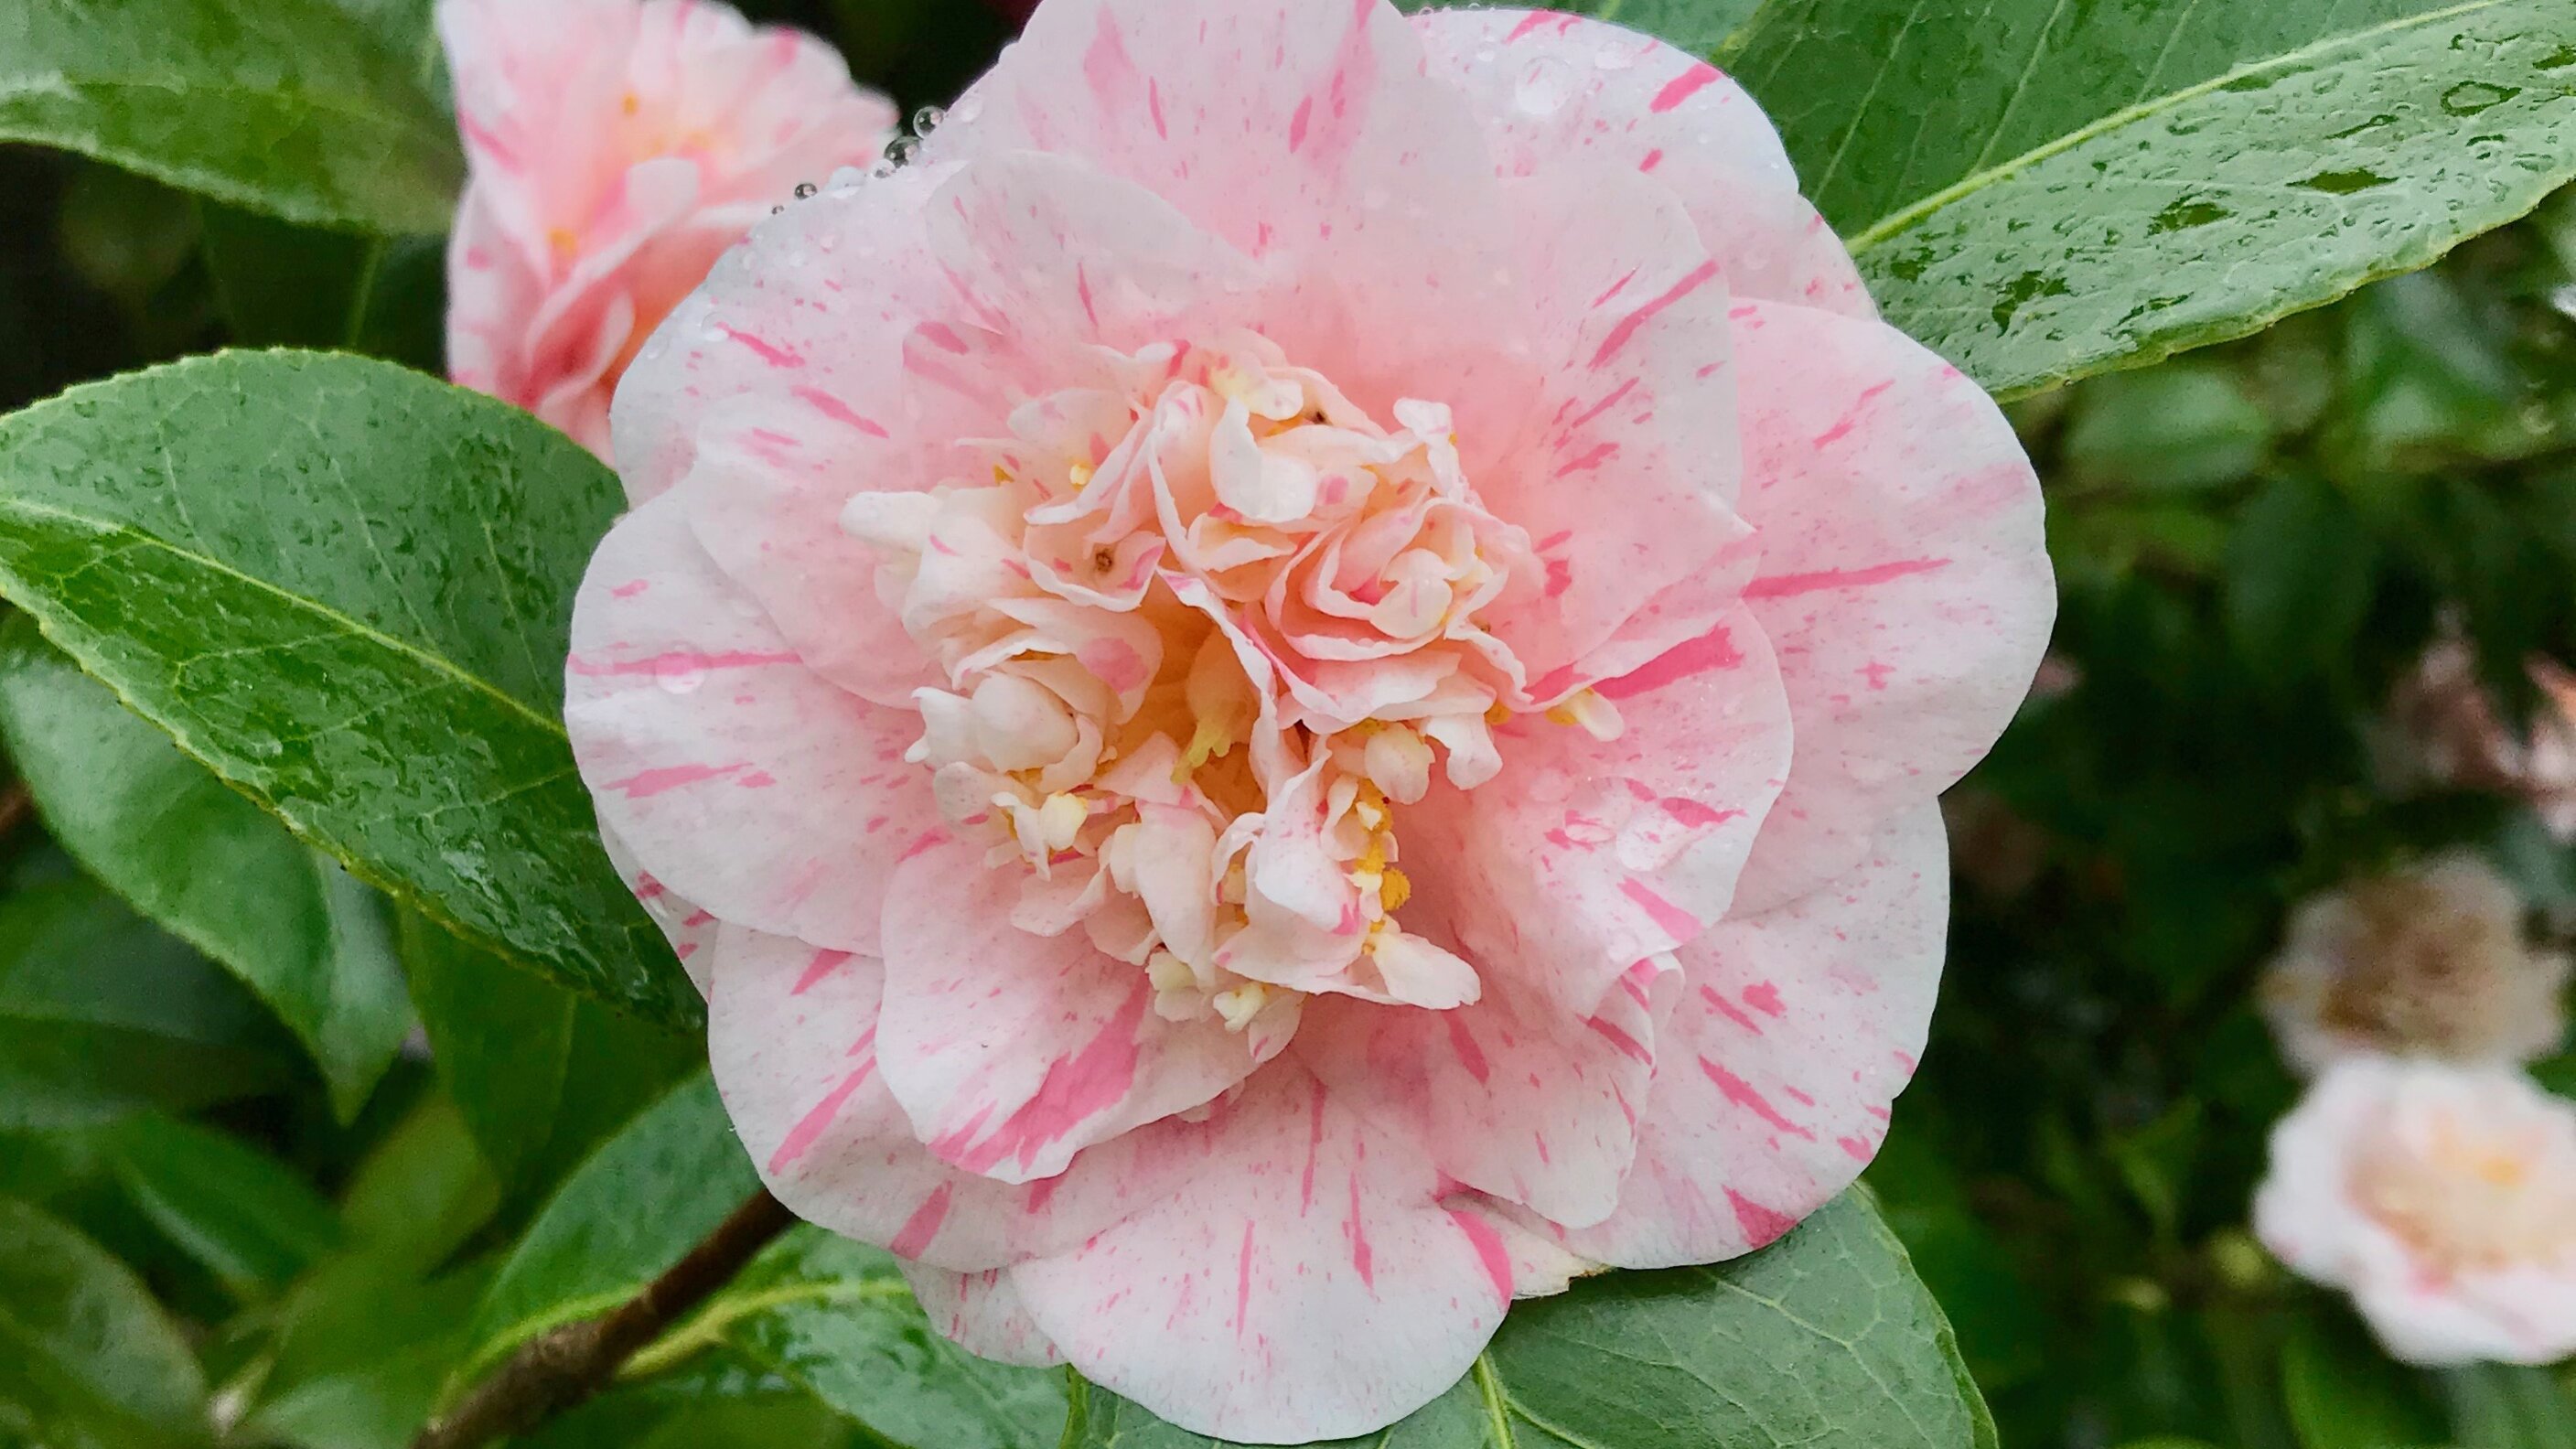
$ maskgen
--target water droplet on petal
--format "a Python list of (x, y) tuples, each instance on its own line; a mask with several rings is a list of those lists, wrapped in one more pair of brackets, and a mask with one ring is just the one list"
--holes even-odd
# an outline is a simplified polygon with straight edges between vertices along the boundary
[(947, 114), (944, 108), (934, 105), (922, 107), (915, 112), (912, 121), (914, 133), (920, 136), (927, 136), (943, 123)]
[(817, 194), (818, 188), (813, 182), (803, 182), (797, 184), (793, 190), (794, 197), (799, 200), (808, 199)]
[(1515, 89), (1514, 104), (1522, 113), (1536, 117), (1552, 115), (1563, 107), (1572, 96), (1576, 83), (1571, 67), (1558, 57), (1551, 55), (1536, 58), (1524, 72)]

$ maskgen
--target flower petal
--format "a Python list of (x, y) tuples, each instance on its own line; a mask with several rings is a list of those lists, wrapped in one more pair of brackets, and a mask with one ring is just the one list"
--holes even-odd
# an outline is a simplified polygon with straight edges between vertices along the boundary
[(908, 1118), (884, 1084), (876, 1046), (885, 968), (874, 959), (726, 924), (713, 947), (709, 1056), (729, 1114), (767, 1187), (802, 1218), (916, 1261), (977, 1272), (1035, 1253), (1067, 1249), (1175, 1185), (1182, 1162), (1160, 1169), (1144, 1144), (1114, 1144), (1087, 1155), (1064, 1177), (1028, 1184), (1005, 1184), (943, 1164), (917, 1141)]
[(1411, 1139), (1443, 1172), (1463, 1183), (1525, 1206), (1550, 1221), (1571, 1226), (1597, 1222), (1611, 1214), (1636, 1149), (1636, 1122), (1655, 1070), (1656, 1023), (1679, 997), (1679, 972), (1666, 959), (1639, 963), (1589, 1016), (1577, 1018), (1511, 977), (1497, 973), (1477, 1003), (1443, 1011), (1377, 1006), (1343, 997), (1310, 1003), (1296, 1050), (1336, 1096), (1394, 1136)]
[(1616, 1211), (1606, 1222), (1566, 1233), (1564, 1246), (1584, 1257), (1627, 1268), (1721, 1261), (1766, 1244), (1852, 1183), (1885, 1134), (1889, 1103), (1911, 1077), (1926, 1033), (1942, 961), (1948, 902), (1947, 850), (1937, 806), (1925, 803), (1897, 818), (1881, 836), (1876, 855), (1846, 877), (1784, 908), (1721, 924), (1679, 952), (1686, 988), (1659, 1042), (1659, 1069), (1640, 1126), (1640, 1149)]
[(576, 758), (605, 825), (666, 886), (729, 921), (850, 950), (874, 952), (887, 877), (906, 844), (939, 822), (924, 774), (902, 764), (901, 755), (920, 729), (916, 715), (866, 704), (810, 672), (758, 609), (719, 572), (688, 530), (684, 492), (649, 504), (618, 522), (595, 554), (576, 600), (566, 684), (566, 723)]
[(1603, 688), (1624, 719), (1624, 732), (1606, 742), (1570, 725), (1523, 715), (1498, 730), (1504, 768), (1490, 784), (1468, 792), (1438, 790), (1398, 818), (1405, 864), (1423, 899), (1406, 913), (1448, 930), (1482, 972), (1513, 974), (1576, 1020), (1591, 1016), (1615, 981), (1640, 961), (1690, 940), (1726, 913), (1741, 868), (1790, 764), (1789, 715), (1769, 646), (1740, 607), (1715, 629)]
[(710, 954), (720, 923), (699, 905), (674, 893), (642, 867), (632, 851), (603, 818), (600, 824), (600, 840), (611, 864), (673, 946), (676, 956), (703, 998), (709, 991)]
[(878, 1050), (889, 1084), (935, 1156), (1006, 1183), (1048, 1177), (1063, 1171), (1079, 1149), (1208, 1101), (1259, 1064), (1247, 1035), (1229, 1033), (1214, 1017), (1186, 1023), (1168, 1022), (1151, 1009), (1154, 990), (1145, 970), (1102, 954), (1082, 931), (1039, 937), (1011, 923), (1023, 871), (985, 868), (980, 847), (942, 837), (899, 866), (885, 913), (886, 997)]
[(1635, 175), (1574, 166), (1505, 187), (1529, 288), (1531, 346), (1546, 368), (1537, 398), (1512, 430), (1490, 438), (1461, 434), (1462, 456), (1484, 504), (1525, 531), (1539, 559), (1541, 575), (1492, 609), (1491, 626), (1526, 668), (1531, 696), (1544, 706), (1576, 687), (1576, 670), (1661, 596), (1705, 606), (1662, 612), (1645, 622), (1662, 648), (1707, 631), (1733, 590), (1672, 592), (1693, 579), (1732, 585), (1749, 576), (1753, 555), (1731, 507), (1742, 479), (1735, 399), (1734, 336), (1726, 288), (1673, 197)]
[(1503, 175), (1539, 175), (1572, 159), (1648, 176), (1682, 199), (1734, 295), (1791, 301), (1865, 318), (1877, 315), (1845, 248), (1799, 191), (1776, 130), (1740, 86), (1698, 58), (1622, 26), (1555, 12), (1461, 7), (1425, 11), (1414, 18), (1436, 75), (1458, 88), (1474, 109)]
[(1285, 1063), (1260, 1075), (1206, 1127), (1204, 1169), (1186, 1188), (1065, 1254), (1028, 1261), (1010, 1270), (1028, 1311), (1079, 1372), (1192, 1433), (1266, 1443), (1329, 1439), (1376, 1430), (1436, 1397), (1464, 1374), (1500, 1322), (1513, 1290), (1511, 1254), (1484, 1218), (1440, 1207), (1436, 1174), (1418, 1155), (1377, 1133), (1307, 1074)]
[(1025, 1310), (1008, 1270), (996, 1268), (968, 1274), (899, 1259), (900, 1269), (931, 1322), (940, 1333), (969, 1352), (997, 1362), (1029, 1367), (1061, 1365), (1064, 1358)]
[(1943, 791), (1986, 753), (2026, 694), (2054, 621), (2054, 582), (2044, 546), (2040, 485), (2007, 421), (1977, 385), (1891, 327), (1768, 302), (1740, 304), (1737, 321), (1748, 480), (1739, 508), (1762, 536), (1762, 568), (1744, 596), (1776, 648), (1796, 725), (1796, 762), (1746, 873), (1743, 910), (1765, 910), (1836, 876), (1863, 856), (1880, 822)]

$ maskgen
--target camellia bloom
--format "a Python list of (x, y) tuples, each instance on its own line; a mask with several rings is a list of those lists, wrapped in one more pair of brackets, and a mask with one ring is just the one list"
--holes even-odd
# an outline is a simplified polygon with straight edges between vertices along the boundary
[(2361, 1057), (2333, 1067), (2273, 1133), (2271, 1168), (2254, 1205), (2256, 1232), (2279, 1258), (2306, 1277), (2346, 1289), (2393, 1356), (2421, 1364), (2545, 1363), (2576, 1352), (2576, 1105), (2544, 1093), (2515, 1071)]
[(754, 29), (729, 7), (697, 0), (440, 0), (435, 18), (449, 60), (470, 178), (450, 239), (447, 353), (452, 380), (525, 407), (606, 457), (610, 401), (620, 377), (654, 327), (732, 245), (800, 184), (876, 157), (898, 120), (889, 100), (855, 86), (835, 50), (793, 29)]
[(2436, 640), (2393, 692), (2388, 714), (2393, 728), (2387, 771), (2398, 788), (2423, 784), (2481, 790), (2519, 798), (2531, 806), (2551, 835), (2562, 842), (2576, 841), (2576, 674), (2546, 657), (2533, 656), (2525, 669), (2538, 697), (2527, 732), (2518, 735), (2502, 721), (2478, 677), (2476, 657), (2465, 640), (2451, 630)]
[(1598, 1266), (1708, 1263), (1765, 1244), (1847, 1185), (1875, 1150), (1923, 1038), (1943, 951), (1947, 872), (1936, 795), (1983, 753), (2026, 691), (2053, 613), (2035, 477), (1995, 407), (1964, 377), (1881, 322), (1752, 102), (1713, 69), (1637, 34), (1568, 15), (1480, 10), (1403, 17), (1383, 0), (1054, 0), (901, 170), (844, 177), (754, 232), (650, 343), (617, 396), (616, 449), (636, 508), (602, 543), (576, 604), (567, 714), (580, 767), (643, 895), (702, 934), (681, 943), (709, 998), (716, 1079), (765, 1181), (804, 1216), (905, 1257), (935, 1323), (975, 1350), (1078, 1369), (1193, 1431), (1295, 1442), (1374, 1430), (1462, 1376), (1512, 1299)]
[(2294, 915), (2286, 944), (2266, 970), (2261, 997), (2285, 1056), (2302, 1071), (2315, 1072), (2341, 1057), (2358, 1054), (2413, 1054), (2466, 1063), (2518, 1064), (2550, 1053), (2564, 1036), (2563, 990), (2571, 967), (2565, 955), (2533, 948), (2525, 939), (2522, 902), (2511, 885), (2475, 855), (2456, 851), (2389, 875), (2366, 878), (2309, 899)]

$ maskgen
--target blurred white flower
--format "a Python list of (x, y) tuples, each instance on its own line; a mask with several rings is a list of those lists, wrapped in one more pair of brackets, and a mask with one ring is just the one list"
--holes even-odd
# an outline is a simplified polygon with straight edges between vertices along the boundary
[(2348, 1291), (2391, 1355), (2417, 1364), (2547, 1363), (2576, 1351), (2576, 1104), (2548, 1095), (2513, 1070), (2357, 1057), (2334, 1066), (2272, 1133), (2270, 1171), (2254, 1202), (2254, 1227), (2264, 1244), (2296, 1273)]
[(2487, 791), (2519, 798), (2530, 805), (2556, 840), (2576, 842), (2576, 675), (2553, 661), (2536, 655), (2525, 666), (2541, 697), (2525, 735), (2506, 727), (2478, 678), (2475, 655), (2453, 625), (2446, 628), (2392, 693), (2389, 708), (2390, 735), (2381, 765), (2391, 788), (2402, 793), (2427, 785)]
[(2512, 886), (2475, 855), (2454, 851), (2388, 875), (2360, 879), (2310, 898), (2295, 912), (2284, 947), (2265, 970), (2261, 1002), (2285, 1057), (2302, 1072), (2315, 1073), (2346, 1055), (2383, 1053), (2432, 1057), (2469, 1064), (2516, 1064), (2554, 1051), (2564, 1032), (2563, 989), (2570, 971), (2566, 956), (2533, 948), (2523, 936), (2523, 906)]

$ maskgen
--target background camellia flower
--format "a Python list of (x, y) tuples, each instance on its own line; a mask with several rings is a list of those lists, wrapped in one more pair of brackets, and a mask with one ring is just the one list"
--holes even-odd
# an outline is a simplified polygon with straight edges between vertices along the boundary
[(2525, 937), (2523, 903), (2510, 883), (2474, 854), (2462, 851), (2347, 884), (2305, 901), (2293, 916), (2286, 943), (2266, 970), (2260, 996), (2284, 1055), (2302, 1071), (2315, 1072), (2346, 1055), (2419, 1054), (2464, 1063), (2520, 1064), (2551, 1053), (2565, 1035), (2562, 993), (2571, 969), (2566, 956), (2532, 947)]
[(2035, 479), (2003, 418), (1960, 373), (1881, 322), (1754, 104), (1714, 69), (1638, 34), (1570, 15), (1481, 10), (1403, 17), (1381, 0), (1052, 0), (905, 168), (842, 178), (758, 230), (656, 334), (617, 396), (615, 446), (635, 508), (600, 546), (577, 603), (566, 710), (578, 760), (639, 892), (692, 929), (718, 1085), (766, 1183), (804, 1217), (895, 1251), (942, 1330), (981, 1353), (1077, 1368), (1192, 1431), (1273, 1442), (1369, 1432), (1429, 1400), (1464, 1374), (1513, 1299), (1598, 1267), (1708, 1263), (1766, 1244), (1844, 1188), (1873, 1154), (1922, 1043), (1943, 953), (1948, 871), (1935, 797), (1983, 753), (2026, 692), (2054, 610)]
[(891, 101), (854, 85), (836, 51), (795, 30), (752, 27), (727, 6), (696, 0), (440, 0), (436, 20), (451, 68), (470, 178), (450, 240), (447, 351), (452, 380), (525, 407), (606, 457), (609, 405), (619, 379), (652, 329), (726, 251), (798, 185), (875, 156), (898, 120)]
[(2393, 691), (2389, 706), (2390, 738), (2382, 750), (2391, 784), (2401, 788), (2424, 784), (2486, 791), (2518, 798), (2530, 805), (2552, 836), (2563, 842), (2576, 840), (2576, 675), (2548, 658), (2535, 656), (2526, 662), (2526, 672), (2538, 696), (2527, 731), (2518, 734), (2503, 722), (2478, 675), (2476, 657), (2466, 640), (2453, 631), (2435, 641)]
[(2273, 1133), (2271, 1167), (2255, 1203), (2255, 1231), (2279, 1258), (2308, 1278), (2347, 1289), (2392, 1355), (2421, 1364), (2546, 1363), (2576, 1351), (2576, 1106), (2543, 1092), (2515, 1071), (2358, 1057), (2333, 1067)]

